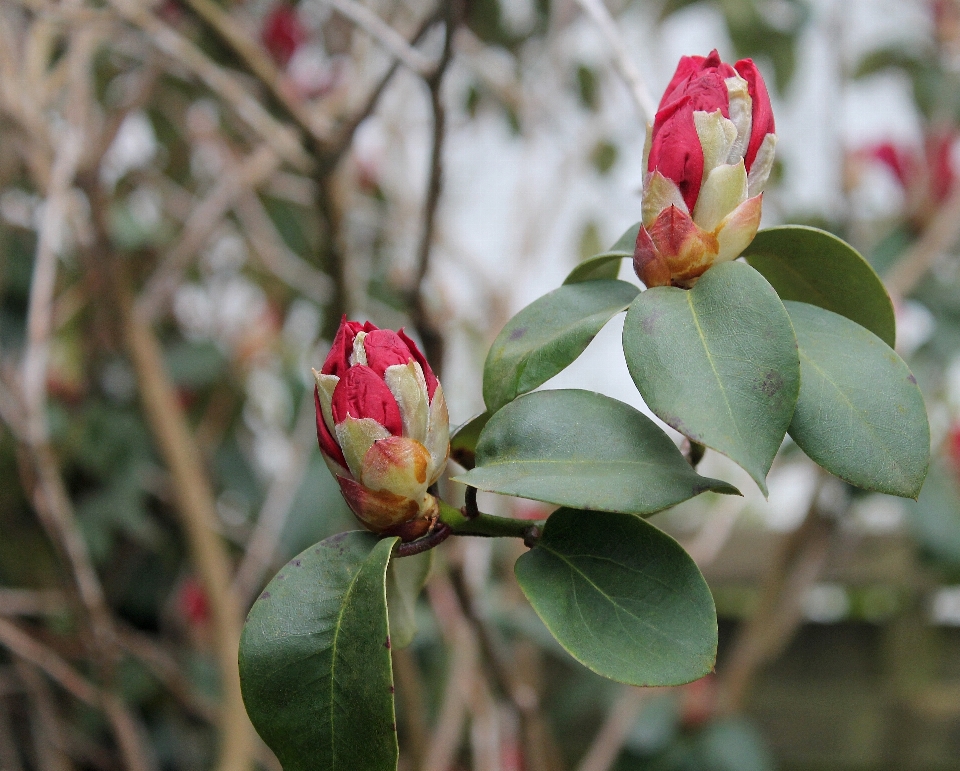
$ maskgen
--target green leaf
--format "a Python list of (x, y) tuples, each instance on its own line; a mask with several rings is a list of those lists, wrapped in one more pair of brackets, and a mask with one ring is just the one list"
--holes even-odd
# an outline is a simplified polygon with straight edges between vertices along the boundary
[(490, 419), (477, 444), (477, 468), (454, 479), (479, 489), (574, 507), (649, 515), (709, 490), (729, 494), (740, 494), (734, 487), (720, 480), (700, 476), (691, 468), (675, 445), (654, 422), (630, 406), (606, 396), (582, 390), (548, 390), (528, 394), (500, 410)]
[(522, 310), (509, 321), (493, 343), (486, 359), (483, 376), (483, 398), (489, 410), (494, 412), (520, 395), (536, 388), (567, 367), (579, 356), (602, 328), (613, 316), (625, 310), (639, 291), (637, 287), (626, 282), (610, 280), (598, 280), (562, 286), (543, 296)]
[(415, 613), (416, 603), (432, 567), (434, 551), (430, 550), (416, 555), (391, 560), (387, 571), (386, 586), (391, 645), (396, 648), (406, 648), (413, 640), (417, 631)]
[(805, 303), (787, 302), (786, 306), (794, 326), (799, 344), (801, 365), (801, 390), (789, 432), (805, 453), (829, 472), (858, 487), (916, 499), (925, 478), (929, 461), (930, 437), (924, 402), (915, 379), (899, 356), (878, 337), (845, 317)]
[(661, 420), (695, 441), (723, 453), (745, 468), (766, 495), (765, 477), (789, 425), (799, 389), (800, 371), (795, 337), (786, 311), (769, 282), (747, 264), (731, 262), (711, 267), (690, 291), (665, 286), (650, 288), (638, 296), (627, 313), (622, 336), (628, 369), (646, 403)]
[(633, 257), (636, 239), (641, 225), (639, 222), (630, 227), (608, 251), (590, 257), (579, 263), (562, 283), (566, 285), (601, 279), (616, 279), (619, 273), (620, 264), (623, 259)]
[(490, 412), (486, 411), (475, 416), (460, 426), (452, 433), (450, 443), (450, 458), (468, 470), (473, 468), (475, 464), (475, 448), (481, 432), (491, 416)]
[(286, 771), (330, 771), (353, 768), (374, 771), (395, 771), (398, 757), (385, 586), (387, 564), (396, 538), (379, 539), (371, 533), (352, 531), (333, 536), (307, 549), (283, 568), (257, 600), (247, 618), (240, 644), (240, 672), (245, 705), (256, 730), (277, 756)]
[(641, 519), (621, 514), (560, 509), (548, 519), (538, 543), (516, 561), (515, 572), (524, 594), (552, 634), (572, 656), (594, 672), (617, 681), (639, 686), (680, 685), (711, 673), (715, 661), (718, 631), (713, 596), (695, 563), (674, 539)]
[(881, 280), (871, 265), (847, 243), (826, 231), (811, 227), (792, 225), (761, 230), (744, 253), (747, 262), (768, 280), (782, 299), (808, 303), (847, 317), (875, 334), (893, 348), (895, 339), (895, 321), (893, 305)]

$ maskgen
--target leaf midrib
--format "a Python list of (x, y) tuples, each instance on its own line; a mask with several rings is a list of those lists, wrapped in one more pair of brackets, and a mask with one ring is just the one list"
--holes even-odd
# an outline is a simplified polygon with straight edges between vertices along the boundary
[[(664, 639), (694, 653), (696, 651), (684, 640), (679, 640), (672, 637), (650, 622), (639, 617), (618, 603), (592, 580), (569, 559), (562, 554), (547, 546), (541, 541), (537, 546), (555, 557), (567, 565), (569, 569), (582, 577), (584, 581), (613, 606), (642, 625), (654, 631)], [(669, 586), (644, 574), (648, 578), (662, 585), (676, 594)], [(659, 653), (659, 658), (664, 659), (663, 655)]]

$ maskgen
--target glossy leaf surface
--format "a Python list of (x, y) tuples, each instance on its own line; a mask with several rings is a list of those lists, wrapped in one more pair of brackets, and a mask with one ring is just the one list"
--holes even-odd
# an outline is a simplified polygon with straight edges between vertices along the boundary
[(492, 345), (485, 362), (483, 378), (483, 398), (489, 410), (494, 412), (520, 395), (536, 388), (570, 365), (584, 350), (606, 323), (615, 315), (625, 310), (638, 292), (637, 287), (626, 282), (609, 280), (598, 280), (562, 286), (540, 298), (522, 310), (507, 323)]
[(667, 287), (652, 287), (638, 296), (627, 313), (623, 332), (624, 351), (630, 374), (647, 404), (662, 421), (699, 443), (723, 453), (747, 470), (766, 495), (765, 477), (789, 425), (799, 389), (800, 373), (796, 342), (788, 314), (770, 284), (747, 264), (730, 262), (710, 268), (690, 291)]
[(578, 264), (562, 283), (566, 285), (601, 279), (616, 279), (619, 273), (622, 260), (628, 258), (632, 259), (640, 226), (639, 221), (626, 231), (610, 249), (605, 252), (589, 257)]
[(744, 253), (747, 262), (765, 276), (783, 300), (808, 303), (845, 316), (871, 331), (893, 348), (895, 337), (895, 322), (893, 305), (879, 277), (871, 265), (850, 245), (828, 232), (812, 227), (791, 225), (761, 230)]
[(568, 506), (649, 515), (709, 490), (738, 495), (738, 491), (725, 482), (700, 476), (693, 470), (667, 435), (651, 420), (627, 404), (593, 392), (578, 390), (547, 390), (525, 395), (493, 415), (482, 433), (477, 448), (477, 467), (455, 480), (480, 489)]
[(791, 436), (806, 454), (831, 473), (858, 487), (910, 498), (916, 498), (925, 477), (929, 460), (930, 435), (923, 398), (912, 374), (897, 354), (875, 335), (845, 317), (805, 303), (786, 302), (799, 342), (802, 373), (800, 395), (790, 429)]
[(717, 625), (713, 597), (696, 564), (674, 539), (640, 518), (622, 514), (566, 509), (560, 509), (548, 519), (539, 542), (516, 561), (515, 572), (524, 594), (552, 634), (571, 655), (594, 672), (617, 681), (642, 686), (683, 684), (708, 674), (714, 666), (717, 643)]
[(240, 670), (244, 701), (253, 724), (287, 771), (330, 771), (362, 768), (371, 771), (395, 771), (398, 755), (385, 586), (387, 564), (396, 538), (379, 539), (371, 533), (352, 531), (333, 536), (307, 549), (286, 565), (268, 585), (248, 614), (240, 645)]

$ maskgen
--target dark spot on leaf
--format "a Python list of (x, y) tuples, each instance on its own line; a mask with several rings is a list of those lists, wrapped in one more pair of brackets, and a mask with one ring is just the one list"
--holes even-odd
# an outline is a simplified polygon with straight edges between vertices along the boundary
[(779, 372), (771, 371), (765, 375), (760, 385), (760, 390), (765, 396), (772, 397), (776, 395), (782, 388), (784, 384), (783, 376)]
[(908, 375), (908, 381), (916, 386), (917, 382), (917, 381), (914, 375), (912, 373)]
[(518, 327), (511, 332), (509, 336), (509, 341), (515, 341), (521, 339), (525, 335), (527, 331), (527, 327)]
[(285, 578), (285, 574), (280, 574), (277, 576), (277, 580), (282, 580)]
[(391, 694), (395, 693), (395, 687), (392, 685), (389, 686), (389, 691)]
[(345, 531), (329, 538), (326, 542), (330, 544), (336, 544), (345, 539), (350, 533), (350, 531)]
[(300, 567), (302, 563), (302, 560), (298, 559), (293, 559), (290, 564), (296, 567)]
[(269, 599), (271, 595), (269, 591), (265, 591), (261, 594), (259, 599), (264, 600)]
[(642, 331), (646, 334), (654, 334), (658, 320), (664, 313), (659, 310), (648, 316), (643, 318), (641, 324)]
[(388, 650), (391, 649), (391, 643), (390, 638), (388, 635), (385, 642), (385, 646)]

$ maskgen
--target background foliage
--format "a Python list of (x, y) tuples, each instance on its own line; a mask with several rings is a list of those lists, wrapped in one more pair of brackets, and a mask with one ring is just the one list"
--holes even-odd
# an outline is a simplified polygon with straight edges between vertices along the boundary
[[(442, 377), (455, 424), (540, 385), (588, 387), (642, 408), (626, 367), (611, 368), (620, 329), (595, 331), (633, 300), (630, 272), (599, 256), (562, 283), (581, 257), (633, 249), (624, 229), (638, 218), (644, 115), (623, 78), (624, 61), (637, 68), (651, 95), (663, 88), (679, 56), (718, 47), (726, 60), (752, 55), (773, 84), (780, 145), (779, 184), (766, 194), (765, 226), (801, 221), (835, 232), (868, 256), (894, 298), (897, 347), (923, 387), (937, 460), (916, 504), (824, 481), (789, 442), (771, 471), (767, 503), (744, 472), (709, 452), (698, 473), (734, 481), (747, 498), (708, 493), (649, 520), (682, 541), (708, 579), (720, 618), (717, 673), (682, 688), (642, 690), (605, 681), (561, 651), (524, 598), (524, 575), (559, 569), (546, 550), (463, 538), (387, 579), (405, 619), (389, 618), (397, 702), (398, 755), (403, 769), (619, 769), (946, 769), (957, 764), (960, 694), (960, 356), (960, 186), (956, 182), (960, 10), (951, 0), (609, 2), (614, 40), (596, 22), (597, 2), (379, 0), (182, 2), (0, 0), (0, 576), (0, 769), (277, 769), (277, 761), (253, 734), (239, 699), (236, 653), (241, 621), (272, 575), (310, 544), (354, 525), (316, 451), (311, 377), (343, 312), (414, 332)], [(529, 353), (496, 337), (513, 314), (549, 290), (579, 297), (586, 308), (551, 350), (554, 357), (582, 357), (565, 373), (528, 367), (525, 382), (481, 382), (488, 347), (509, 372)], [(851, 277), (848, 291), (823, 305), (891, 340), (891, 309), (870, 304), (864, 282)], [(538, 520), (551, 509), (481, 493), (485, 510)], [(748, 261), (777, 287), (778, 265), (757, 240)], [(544, 546), (564, 552), (563, 511), (544, 536)], [(562, 392), (521, 397), (510, 410), (567, 399)], [(610, 400), (597, 396), (589, 406), (602, 422)], [(528, 598), (549, 618), (550, 596)], [(638, 501), (646, 514), (673, 501)], [(609, 292), (576, 282), (600, 276)], [(660, 447), (665, 466), (680, 457)]]

